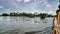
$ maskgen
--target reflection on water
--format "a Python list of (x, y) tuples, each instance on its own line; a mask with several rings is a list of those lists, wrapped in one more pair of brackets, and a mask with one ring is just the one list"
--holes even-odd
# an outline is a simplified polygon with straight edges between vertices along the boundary
[[(43, 20), (42, 20), (38, 17), (33, 18), (23, 17), (0, 17), (0, 34), (48, 34), (49, 33), (50, 34), (51, 32), (52, 27), (51, 27), (53, 23), (53, 18), (47, 18)], [(48, 27), (48, 28), (47, 29), (47, 27)], [(42, 30), (43, 30), (43, 31), (42, 32)]]

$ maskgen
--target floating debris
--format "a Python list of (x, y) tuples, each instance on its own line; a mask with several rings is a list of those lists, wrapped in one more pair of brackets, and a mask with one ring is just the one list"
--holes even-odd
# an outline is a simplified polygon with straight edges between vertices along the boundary
[(46, 23), (48, 22), (43, 22)]

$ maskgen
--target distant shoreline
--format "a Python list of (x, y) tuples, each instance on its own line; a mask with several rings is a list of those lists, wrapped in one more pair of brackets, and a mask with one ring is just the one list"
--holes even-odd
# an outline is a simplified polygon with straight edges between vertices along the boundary
[(39, 18), (44, 19), (46, 17), (56, 17), (56, 15), (54, 15), (46, 13), (34, 14), (30, 13), (26, 13), (22, 12), (24, 13), (12, 13), (8, 14), (6, 13), (2, 13), (0, 16), (8, 16), (19, 17), (23, 16), (24, 17), (34, 18), (35, 17), (41, 17)]

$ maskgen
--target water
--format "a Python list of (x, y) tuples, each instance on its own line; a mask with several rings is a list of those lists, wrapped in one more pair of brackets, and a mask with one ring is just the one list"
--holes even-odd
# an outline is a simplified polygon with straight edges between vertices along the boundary
[[(10, 16), (12, 17), (7, 16), (9, 17), (4, 16), (6, 17), (1, 16), (0, 19), (0, 34), (25, 34), (29, 33), (27, 34), (50, 34), (52, 30), (50, 29), (52, 29), (53, 19), (54, 18), (46, 18), (42, 20), (38, 17), (33, 18), (23, 17), (14, 17)], [(27, 32), (27, 33), (26, 33), (26, 32)]]

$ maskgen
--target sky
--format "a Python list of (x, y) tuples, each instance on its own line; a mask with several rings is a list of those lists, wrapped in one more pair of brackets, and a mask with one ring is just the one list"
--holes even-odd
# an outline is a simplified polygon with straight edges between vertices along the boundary
[(0, 0), (0, 14), (3, 13), (18, 12), (22, 12), (31, 13), (37, 12), (38, 13), (43, 13), (54, 14), (52, 15), (56, 14), (56, 9), (57, 11), (58, 7), (59, 2), (58, 4), (59, 0)]

